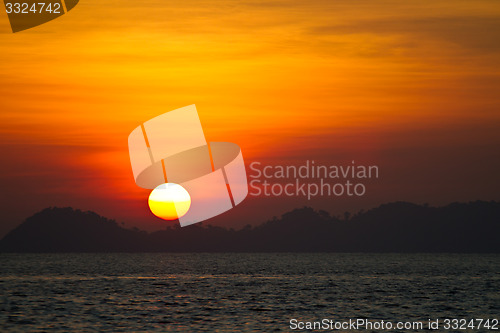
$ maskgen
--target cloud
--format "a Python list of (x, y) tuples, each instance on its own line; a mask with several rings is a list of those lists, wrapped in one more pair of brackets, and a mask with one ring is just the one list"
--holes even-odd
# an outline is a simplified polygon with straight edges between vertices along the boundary
[(347, 24), (319, 25), (311, 28), (308, 33), (315, 36), (335, 36), (355, 34), (373, 34), (379, 37), (385, 35), (397, 36), (406, 38), (410, 41), (415, 42), (433, 40), (457, 45), (465, 49), (483, 52), (500, 52), (500, 17), (481, 16), (471, 17), (460, 16), (458, 17), (430, 17), (410, 18), (406, 17), (396, 18), (389, 18), (377, 20), (362, 20)]

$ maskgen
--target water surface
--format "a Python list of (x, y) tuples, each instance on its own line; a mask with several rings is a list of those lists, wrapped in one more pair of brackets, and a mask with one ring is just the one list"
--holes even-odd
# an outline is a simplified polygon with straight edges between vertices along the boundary
[(289, 331), (289, 319), (307, 320), (365, 318), (374, 320), (403, 321), (426, 321), (430, 318), (500, 318), (500, 255), (406, 254), (230, 254), (0, 254), (0, 331), (16, 332), (33, 331), (111, 331), (115, 332), (148, 331), (196, 331), (219, 332), (246, 331)]

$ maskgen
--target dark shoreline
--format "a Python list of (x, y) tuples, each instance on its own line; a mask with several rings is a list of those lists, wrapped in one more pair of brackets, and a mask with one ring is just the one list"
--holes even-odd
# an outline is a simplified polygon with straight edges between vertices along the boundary
[(116, 222), (93, 213), (67, 208), (48, 208), (34, 215), (4, 237), (0, 242), (0, 252), (19, 253), (162, 253), (276, 253), (486, 253), (500, 253), (500, 202), (475, 201), (467, 203), (455, 203), (442, 207), (433, 207), (402, 202), (391, 203), (352, 215), (347, 214), (342, 218), (330, 215), (324, 211), (316, 211), (308, 207), (297, 209), (255, 227), (249, 225), (239, 230), (197, 224), (182, 228), (177, 226), (150, 233), (136, 229), (124, 229)]

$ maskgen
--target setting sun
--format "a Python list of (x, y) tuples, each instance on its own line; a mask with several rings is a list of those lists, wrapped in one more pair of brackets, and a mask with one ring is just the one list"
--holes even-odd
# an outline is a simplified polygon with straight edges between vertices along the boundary
[(148, 202), (151, 212), (156, 216), (165, 220), (174, 220), (186, 214), (190, 207), (191, 203), (191, 199), (189, 193), (180, 185), (172, 183), (164, 183), (155, 188), (150, 194)]

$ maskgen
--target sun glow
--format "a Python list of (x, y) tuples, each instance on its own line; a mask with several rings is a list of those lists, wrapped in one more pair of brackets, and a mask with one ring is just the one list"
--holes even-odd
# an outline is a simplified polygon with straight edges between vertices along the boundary
[(189, 193), (180, 185), (173, 183), (165, 183), (156, 187), (150, 194), (148, 202), (151, 212), (156, 216), (165, 220), (174, 220), (185, 215), (189, 209), (191, 204), (191, 199)]

